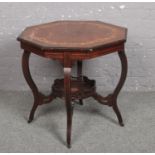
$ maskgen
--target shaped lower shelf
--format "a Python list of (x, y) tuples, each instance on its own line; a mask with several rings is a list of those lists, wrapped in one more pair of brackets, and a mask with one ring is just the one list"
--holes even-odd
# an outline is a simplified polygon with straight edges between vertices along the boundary
[[(78, 99), (82, 99), (92, 96), (95, 92), (96, 91), (95, 80), (91, 80), (89, 79), (85, 76), (83, 76), (80, 81), (78, 77), (72, 77), (71, 80), (71, 99), (73, 100)], [(53, 86), (52, 87), (52, 91), (56, 97), (64, 98), (64, 79), (56, 79), (54, 82)]]

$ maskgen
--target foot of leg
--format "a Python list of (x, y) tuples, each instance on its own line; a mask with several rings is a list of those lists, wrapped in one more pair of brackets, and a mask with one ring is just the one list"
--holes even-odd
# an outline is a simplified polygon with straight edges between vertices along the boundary
[(67, 110), (67, 144), (68, 148), (71, 148), (71, 132), (72, 120), (73, 110), (72, 112), (72, 107), (68, 109)]
[(83, 100), (81, 99), (79, 99), (79, 104), (82, 105), (83, 105)]
[(68, 146), (66, 147), (71, 148), (71, 145), (69, 144), (66, 145)]
[(34, 103), (34, 104), (31, 110), (29, 117), (28, 123), (31, 123), (33, 121), (34, 115), (35, 112), (38, 106), (38, 104)]
[(120, 126), (124, 126), (123, 120), (120, 112), (118, 108), (117, 103), (116, 103), (112, 106), (114, 111), (115, 112), (119, 122)]

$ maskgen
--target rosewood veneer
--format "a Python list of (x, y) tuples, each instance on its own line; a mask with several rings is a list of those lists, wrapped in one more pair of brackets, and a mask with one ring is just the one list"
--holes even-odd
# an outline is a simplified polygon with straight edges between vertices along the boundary
[[(117, 103), (117, 98), (120, 91), (125, 81), (127, 73), (127, 60), (124, 48), (126, 40), (127, 34), (127, 30), (126, 28), (109, 24), (98, 21), (57, 21), (53, 22), (29, 27), (24, 30), (18, 38), (20, 42), (21, 47), (24, 51), (22, 59), (22, 63), (23, 73), (26, 80), (32, 91), (34, 98), (34, 102), (29, 118), (28, 122), (30, 123), (34, 118), (34, 114), (38, 106), (44, 104), (48, 103), (52, 101), (58, 97), (64, 99), (66, 107), (67, 115), (67, 145), (69, 149), (71, 146), (71, 132), (73, 111), (74, 105), (74, 101), (78, 102), (82, 105), (85, 98), (91, 97), (98, 101), (100, 104), (111, 106), (116, 114), (120, 125), (124, 126), (121, 114), (118, 108)], [(87, 77), (82, 74), (82, 64), (83, 60), (95, 58), (108, 54), (117, 52), (121, 62), (122, 69), (120, 78), (118, 83), (116, 87), (112, 93), (105, 97), (102, 96), (96, 92), (95, 80), (91, 80)], [(63, 67), (64, 73), (64, 79), (56, 79), (52, 87), (50, 95), (46, 96), (38, 90), (36, 85), (31, 76), (29, 66), (29, 58), (31, 53), (50, 59), (59, 60)], [(77, 77), (71, 77), (71, 70), (74, 63), (77, 63)]]

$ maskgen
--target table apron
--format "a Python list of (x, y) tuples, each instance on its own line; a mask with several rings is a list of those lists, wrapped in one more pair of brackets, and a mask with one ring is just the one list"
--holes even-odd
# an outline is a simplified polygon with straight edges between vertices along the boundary
[[(108, 54), (118, 51), (120, 51), (124, 50), (124, 43), (120, 43), (122, 44), (115, 45), (111, 47), (107, 47), (100, 49), (98, 49), (90, 51), (80, 51), (80, 50), (69, 52), (70, 54), (70, 59), (74, 61), (79, 60), (91, 59), (94, 58)], [(29, 46), (26, 44), (21, 43), (21, 48), (23, 48), (25, 50), (38, 55), (43, 57), (52, 59), (61, 60), (61, 62), (64, 58), (64, 51), (45, 50), (41, 50), (31, 46)]]

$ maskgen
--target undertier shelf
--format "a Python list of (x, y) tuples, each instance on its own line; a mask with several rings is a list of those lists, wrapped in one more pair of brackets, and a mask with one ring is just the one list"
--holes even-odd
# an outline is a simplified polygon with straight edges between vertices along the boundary
[[(76, 77), (72, 77), (71, 80), (71, 96), (72, 100), (77, 99), (81, 99), (86, 98), (92, 96), (95, 92), (96, 91), (95, 80), (91, 80), (87, 78), (89, 77), (84, 76), (80, 78)], [(52, 87), (52, 92), (53, 92), (55, 96), (63, 98), (64, 96), (64, 79), (56, 79), (54, 82), (54, 83)]]

